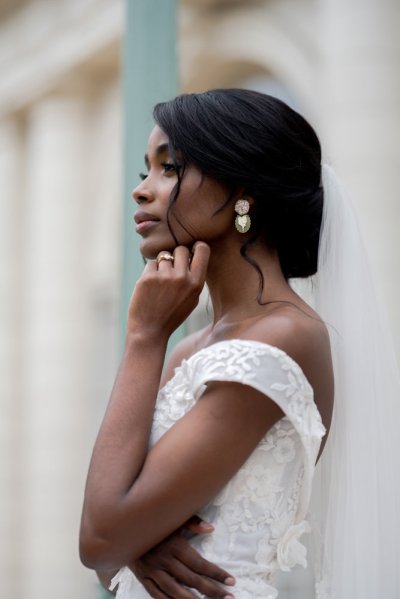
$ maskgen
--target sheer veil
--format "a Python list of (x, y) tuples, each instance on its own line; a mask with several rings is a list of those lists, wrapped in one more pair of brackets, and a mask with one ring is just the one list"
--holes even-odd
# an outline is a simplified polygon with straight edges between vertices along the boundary
[(312, 282), (313, 304), (328, 327), (331, 340), (335, 377), (335, 404), (332, 425), (325, 449), (318, 464), (311, 507), (318, 538), (314, 543), (314, 551), (319, 558), (316, 568), (316, 598), (321, 599), (394, 599), (400, 596), (400, 482), (400, 449), (396, 441), (400, 436), (400, 380), (387, 323), (380, 310), (380, 303), (376, 295), (357, 222), (349, 200), (333, 170), (327, 165), (323, 165), (324, 210), (320, 244), (318, 273)]

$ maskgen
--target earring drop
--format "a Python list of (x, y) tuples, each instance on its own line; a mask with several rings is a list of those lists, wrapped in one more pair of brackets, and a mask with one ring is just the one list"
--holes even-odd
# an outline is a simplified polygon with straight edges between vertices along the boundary
[(235, 226), (239, 233), (246, 233), (250, 228), (251, 224), (251, 220), (248, 214), (250, 207), (250, 205), (248, 201), (244, 199), (239, 199), (235, 204), (235, 211), (237, 214), (235, 221)]

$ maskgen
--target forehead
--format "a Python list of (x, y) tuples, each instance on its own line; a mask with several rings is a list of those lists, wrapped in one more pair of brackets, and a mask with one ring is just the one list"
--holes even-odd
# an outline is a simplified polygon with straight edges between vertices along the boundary
[(152, 156), (152, 155), (156, 154), (161, 147), (163, 150), (168, 149), (168, 141), (169, 141), (168, 137), (161, 128), (157, 125), (155, 125), (149, 136), (148, 143), (147, 152), (148, 156)]

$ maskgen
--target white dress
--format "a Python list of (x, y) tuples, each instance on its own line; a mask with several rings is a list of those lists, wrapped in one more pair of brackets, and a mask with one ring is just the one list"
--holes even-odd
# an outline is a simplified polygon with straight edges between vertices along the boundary
[[(152, 445), (200, 399), (209, 381), (230, 381), (252, 386), (276, 402), (285, 414), (268, 432), (241, 468), (225, 487), (197, 514), (216, 528), (211, 534), (194, 536), (189, 541), (204, 557), (225, 569), (236, 578), (236, 586), (227, 588), (239, 599), (274, 599), (279, 595), (274, 583), (274, 576), (279, 570), (287, 571), (297, 564), (307, 567), (306, 550), (299, 540), (302, 534), (310, 530), (307, 515), (316, 460), (325, 430), (313, 398), (313, 391), (300, 367), (283, 350), (257, 341), (236, 339), (218, 342), (199, 351), (186, 360), (176, 369), (173, 378), (160, 390), (157, 400), (151, 437)], [(150, 597), (128, 568), (122, 568), (114, 578), (110, 589), (118, 586), (117, 599), (144, 599)]]

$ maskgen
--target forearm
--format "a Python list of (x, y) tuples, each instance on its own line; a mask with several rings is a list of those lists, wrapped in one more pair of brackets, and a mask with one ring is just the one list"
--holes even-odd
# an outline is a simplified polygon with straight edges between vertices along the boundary
[(98, 539), (98, 543), (107, 542), (114, 531), (122, 525), (124, 499), (139, 474), (147, 454), (149, 437), (165, 353), (167, 340), (159, 335), (146, 335), (139, 332), (131, 333), (127, 336), (126, 347), (110, 400), (94, 449), (88, 475), (82, 521), (81, 546), (85, 554), (86, 539)]
[(174, 507), (176, 501), (169, 485), (159, 485), (157, 481), (161, 476), (164, 480), (171, 463), (170, 455), (177, 455), (174, 447), (159, 459), (151, 460), (148, 454), (149, 438), (168, 338), (194, 309), (204, 284), (210, 250), (206, 244), (197, 241), (190, 257), (188, 248), (179, 245), (174, 252), (174, 265), (161, 261), (149, 261), (133, 292), (128, 313), (128, 334), (125, 352), (103, 423), (96, 442), (89, 470), (83, 510), (80, 540), (82, 561), (89, 567), (104, 569), (117, 568), (138, 557), (173, 531), (198, 509), (189, 504), (182, 510), (173, 508), (167, 522), (159, 524), (160, 506), (170, 499)]

